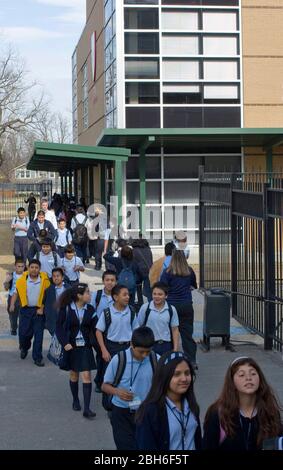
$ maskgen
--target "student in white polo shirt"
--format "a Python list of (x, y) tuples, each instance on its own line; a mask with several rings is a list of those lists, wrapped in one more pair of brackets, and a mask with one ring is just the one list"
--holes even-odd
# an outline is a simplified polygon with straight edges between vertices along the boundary
[(57, 250), (58, 253), (61, 258), (64, 258), (65, 252), (64, 253), (65, 248), (67, 245), (72, 243), (72, 236), (70, 230), (66, 228), (66, 221), (63, 219), (59, 219), (58, 224), (57, 234), (55, 238), (55, 242)]
[(41, 247), (41, 251), (36, 254), (36, 259), (40, 260), (41, 266), (41, 271), (46, 273), (49, 279), (51, 280), (52, 278), (52, 270), (55, 268), (60, 267), (62, 266), (62, 262), (60, 256), (54, 251), (52, 251), (52, 245), (53, 243), (51, 239), (46, 239), (42, 241)]
[(153, 285), (152, 292), (153, 300), (149, 303), (144, 304), (141, 308), (138, 314), (138, 321), (140, 326), (147, 326), (152, 329), (155, 338), (155, 342), (153, 349), (157, 354), (161, 355), (170, 350), (178, 350), (179, 340), (179, 328), (178, 330), (179, 322), (177, 312), (174, 306), (168, 304), (166, 300), (168, 293), (168, 288), (165, 284), (158, 282)]
[(65, 276), (65, 280), (72, 286), (78, 284), (80, 281), (80, 273), (84, 271), (85, 269), (84, 265), (81, 259), (76, 254), (75, 248), (72, 244), (68, 244), (64, 249), (65, 255), (62, 259), (62, 267), (64, 271)]

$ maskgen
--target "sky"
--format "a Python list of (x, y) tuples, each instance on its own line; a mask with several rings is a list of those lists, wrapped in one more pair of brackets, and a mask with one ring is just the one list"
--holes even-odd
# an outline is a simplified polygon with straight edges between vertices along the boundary
[(85, 24), (85, 10), (86, 0), (0, 0), (0, 35), (13, 45), (25, 62), (30, 77), (42, 85), (50, 101), (51, 109), (66, 114), (71, 113), (72, 106), (71, 101), (72, 92), (71, 87), (71, 57)]

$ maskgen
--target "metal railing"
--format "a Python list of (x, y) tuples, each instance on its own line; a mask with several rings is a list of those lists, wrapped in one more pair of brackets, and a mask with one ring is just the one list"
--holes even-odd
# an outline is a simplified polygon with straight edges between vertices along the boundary
[(282, 351), (283, 343), (283, 186), (283, 174), (277, 173), (205, 173), (200, 166), (199, 177), (199, 221), (200, 245), (199, 249), (200, 257), (200, 286), (206, 288), (214, 286), (222, 287), (231, 292), (232, 304), (232, 315), (240, 322), (263, 337), (266, 350), (274, 348)]
[(27, 209), (28, 206), (25, 202), (31, 193), (34, 193), (36, 199), (38, 203), (37, 205), (38, 209), (40, 204), (40, 199), (44, 193), (47, 193), (47, 197), (51, 199), (52, 191), (52, 181), (45, 181), (40, 183), (0, 183), (0, 223), (5, 223), (10, 221), (16, 215), (18, 207), (23, 207)]

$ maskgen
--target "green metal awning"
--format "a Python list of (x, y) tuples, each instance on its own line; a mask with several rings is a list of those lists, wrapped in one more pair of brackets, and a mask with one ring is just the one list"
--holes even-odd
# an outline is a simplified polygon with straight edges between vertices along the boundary
[(128, 129), (105, 129), (97, 141), (97, 145), (104, 146), (112, 146), (132, 149), (132, 153), (138, 152), (148, 137), (153, 137), (149, 151), (158, 151), (162, 145), (170, 152), (174, 151), (195, 153), (206, 152), (212, 153), (219, 152), (231, 151), (240, 147), (261, 147), (265, 149), (270, 148), (283, 143), (283, 128), (167, 128), (160, 129), (154, 128)]
[(63, 144), (40, 142), (35, 142), (34, 147), (34, 152), (28, 164), (27, 168), (31, 170), (53, 171), (58, 172), (64, 172), (76, 169), (93, 165), (97, 163), (115, 162), (117, 161), (126, 162), (131, 152), (127, 149), (107, 147), (85, 146), (70, 144)]

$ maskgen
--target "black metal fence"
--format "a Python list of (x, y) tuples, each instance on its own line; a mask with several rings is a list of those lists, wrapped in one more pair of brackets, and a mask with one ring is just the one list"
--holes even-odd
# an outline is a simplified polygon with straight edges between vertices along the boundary
[(18, 207), (23, 207), (27, 208), (27, 204), (25, 202), (30, 194), (32, 192), (33, 192), (38, 202), (37, 207), (39, 207), (40, 198), (42, 197), (43, 193), (47, 192), (47, 197), (50, 198), (52, 194), (52, 181), (46, 181), (39, 183), (0, 183), (0, 223), (9, 222), (16, 214)]
[(200, 262), (200, 286), (207, 288), (214, 286), (222, 287), (231, 292), (232, 308), (232, 314), (238, 321), (263, 337), (266, 349), (276, 349), (282, 351), (283, 341), (283, 198), (283, 174), (254, 173), (222, 174), (205, 173), (200, 166), (199, 177), (199, 199), (200, 203), (199, 218), (199, 228), (200, 240), (199, 244)]

